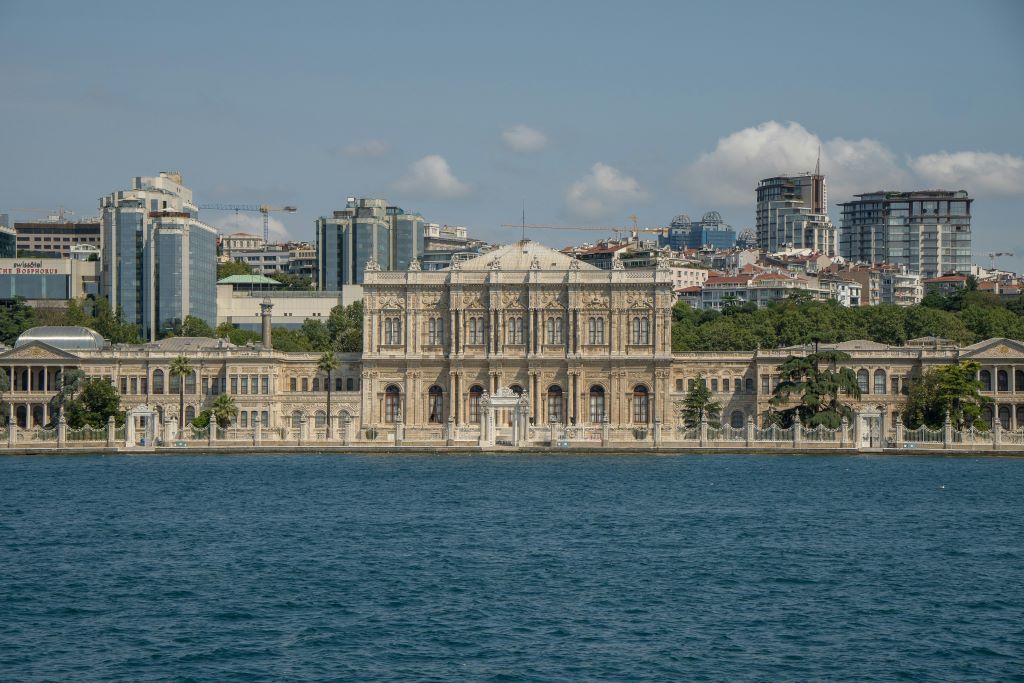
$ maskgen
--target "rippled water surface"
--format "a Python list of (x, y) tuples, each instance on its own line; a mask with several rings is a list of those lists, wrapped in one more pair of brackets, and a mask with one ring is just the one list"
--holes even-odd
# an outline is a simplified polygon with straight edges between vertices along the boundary
[(565, 456), (300, 456), (0, 457), (0, 679), (5, 681), (294, 680), (578, 681), (583, 680), (1024, 680), (1024, 459), (715, 456), (645, 457)]

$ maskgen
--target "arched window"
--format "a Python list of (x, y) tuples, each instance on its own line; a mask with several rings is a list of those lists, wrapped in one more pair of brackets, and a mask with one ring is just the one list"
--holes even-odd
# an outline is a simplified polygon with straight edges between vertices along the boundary
[(481, 416), (480, 411), (483, 388), (478, 385), (474, 385), (470, 388), (469, 395), (469, 400), (468, 421), (472, 424), (479, 424), (481, 420)]
[(857, 380), (858, 386), (861, 392), (866, 394), (869, 390), (869, 372), (865, 369), (860, 369), (857, 373)]
[(547, 395), (547, 403), (548, 421), (555, 423), (563, 423), (563, 393), (561, 387), (557, 385), (552, 385), (548, 388)]
[(594, 385), (590, 388), (589, 399), (589, 415), (591, 423), (603, 423), (605, 416), (605, 393), (604, 388), (599, 385)]
[(736, 410), (731, 413), (730, 420), (730, 426), (734, 428), (740, 428), (744, 427), (745, 423), (745, 417), (742, 411)]
[(301, 427), (302, 417), (302, 412), (296, 409), (291, 415), (291, 425), (293, 429), (298, 429)]
[(633, 391), (633, 422), (646, 424), (649, 420), (649, 392), (646, 386), (642, 385), (636, 385)]
[(384, 421), (387, 423), (393, 423), (397, 422), (400, 411), (400, 389), (394, 385), (388, 385), (385, 390), (384, 399)]
[(1015, 411), (1017, 428), (1019, 429), (1024, 426), (1024, 406), (1017, 406)]
[(982, 387), (982, 391), (992, 391), (992, 379), (990, 371), (984, 369), (980, 371), (979, 377)]
[(999, 392), (1005, 392), (1009, 391), (1009, 382), (1008, 373), (1004, 370), (1001, 369), (997, 371), (997, 388)]
[(181, 384), (181, 375), (171, 374), (170, 376), (169, 389), (170, 393), (174, 394), (178, 394), (180, 390)]
[(314, 423), (316, 428), (326, 428), (327, 418), (326, 412), (318, 410), (315, 414)]
[(986, 423), (991, 428), (993, 421), (993, 411), (991, 405), (988, 406), (986, 406), (982, 409), (981, 416), (982, 421)]
[(885, 371), (881, 369), (877, 369), (874, 373), (873, 378), (873, 394), (886, 394), (886, 375)]
[(186, 406), (185, 415), (185, 422), (188, 423), (192, 422), (195, 418), (196, 414), (194, 406), (190, 405)]
[(1009, 429), (1011, 420), (1011, 412), (1008, 406), (1003, 405), (999, 407), (998, 414), (1001, 425), (1003, 429)]
[(1016, 370), (1014, 374), (1014, 386), (1013, 391), (1020, 392), (1024, 391), (1024, 371), (1020, 370)]
[(439, 385), (432, 385), (428, 392), (428, 423), (442, 424), (444, 420), (443, 401), (443, 391)]
[(521, 396), (524, 391), (523, 387), (517, 384), (512, 384), (509, 388), (511, 392), (517, 396)]
[(153, 394), (164, 394), (164, 372), (160, 369), (156, 369), (153, 373), (152, 385), (153, 385)]

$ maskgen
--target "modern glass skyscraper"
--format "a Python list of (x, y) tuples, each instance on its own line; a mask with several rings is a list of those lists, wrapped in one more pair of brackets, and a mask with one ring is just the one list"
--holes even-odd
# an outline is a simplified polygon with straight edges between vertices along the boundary
[(388, 205), (385, 199), (363, 199), (349, 198), (345, 209), (336, 211), (329, 217), (321, 217), (316, 222), (318, 269), (317, 278), (318, 289), (337, 292), (343, 285), (362, 284), (366, 264), (372, 260), (383, 270), (407, 270), (412, 262), (420, 258), (424, 252), (424, 219), (418, 214), (404, 211), (400, 208)]
[(162, 172), (156, 177), (135, 177), (129, 190), (118, 191), (100, 199), (100, 217), (103, 242), (101, 291), (115, 309), (120, 307), (126, 321), (137, 324), (144, 339), (154, 340), (190, 315), (200, 318), (212, 326), (216, 324), (216, 230), (198, 220), (198, 207), (192, 202), (192, 191), (184, 187), (179, 173)]
[(791, 176), (779, 176), (761, 180), (756, 189), (757, 202), (755, 219), (758, 247), (770, 253), (783, 251), (790, 248), (807, 249), (830, 256), (836, 254), (836, 231), (827, 212), (827, 188), (824, 176), (816, 168), (815, 172)]
[(849, 261), (873, 264), (887, 263), (906, 266), (908, 270), (927, 278), (950, 274), (969, 274), (971, 269), (971, 199), (966, 191), (927, 190), (906, 192), (884, 191), (855, 195), (856, 199), (841, 204), (840, 254)]

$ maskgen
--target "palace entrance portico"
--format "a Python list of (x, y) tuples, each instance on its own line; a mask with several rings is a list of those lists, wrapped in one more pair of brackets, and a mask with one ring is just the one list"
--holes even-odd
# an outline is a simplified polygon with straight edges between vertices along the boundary
[(530, 410), (530, 402), (527, 393), (518, 394), (510, 388), (501, 388), (493, 395), (489, 395), (485, 392), (480, 400), (481, 420), (480, 446), (508, 445), (517, 447), (525, 441)]

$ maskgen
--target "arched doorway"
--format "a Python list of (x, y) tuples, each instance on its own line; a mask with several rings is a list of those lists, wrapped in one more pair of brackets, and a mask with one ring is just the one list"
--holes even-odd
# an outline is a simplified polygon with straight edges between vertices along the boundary
[(563, 393), (562, 388), (558, 385), (552, 385), (548, 388), (547, 395), (547, 404), (548, 422), (558, 423), (560, 424), (564, 422), (563, 399)]
[(441, 387), (437, 385), (432, 385), (428, 391), (428, 423), (437, 424), (442, 424), (444, 421), (444, 408), (443, 391)]
[(384, 421), (387, 423), (393, 423), (397, 422), (400, 414), (401, 393), (399, 387), (393, 384), (387, 386), (384, 393)]
[(468, 406), (468, 422), (471, 424), (480, 424), (481, 418), (480, 407), (481, 409), (481, 401), (484, 390), (480, 385), (474, 385), (469, 389)]

